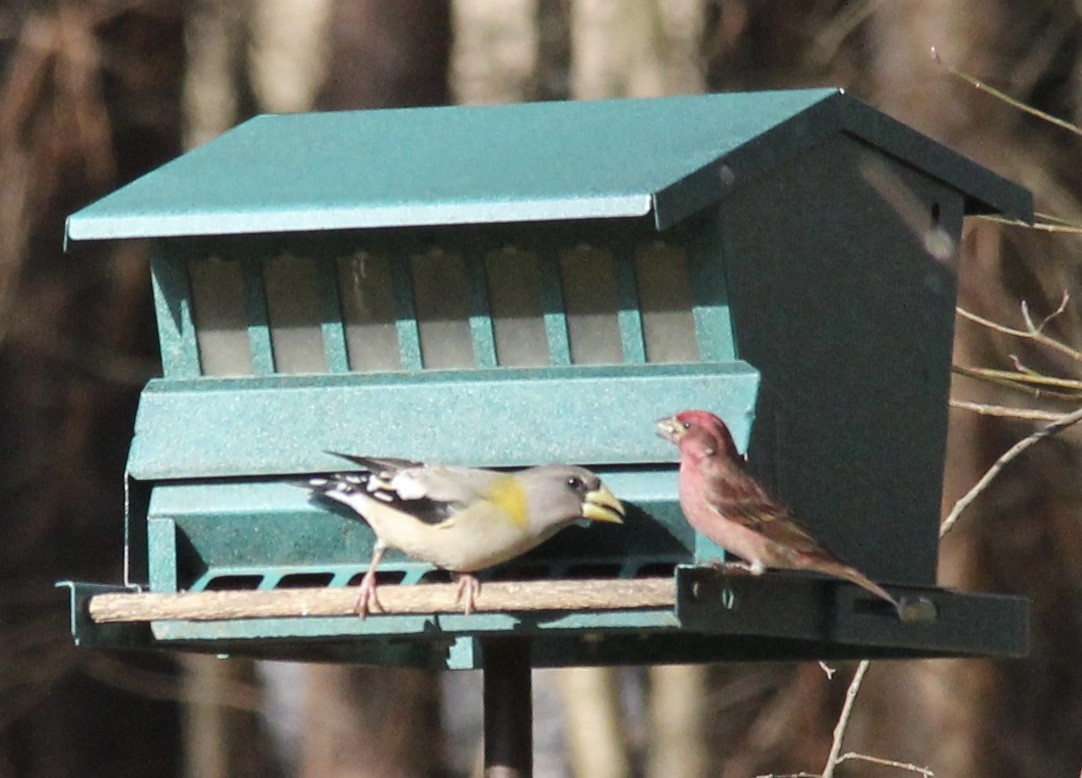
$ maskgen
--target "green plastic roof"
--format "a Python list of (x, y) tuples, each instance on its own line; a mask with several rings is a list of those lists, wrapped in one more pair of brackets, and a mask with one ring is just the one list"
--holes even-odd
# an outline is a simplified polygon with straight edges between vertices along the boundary
[(467, 223), (484, 223), (643, 216), (651, 213), (660, 230), (723, 197), (727, 191), (840, 132), (855, 136), (966, 193), (969, 212), (993, 211), (1030, 221), (1032, 206), (1029, 193), (839, 90), (820, 89), (642, 99), (355, 111), (256, 117), (68, 217), (66, 236), (70, 240), (265, 233)]

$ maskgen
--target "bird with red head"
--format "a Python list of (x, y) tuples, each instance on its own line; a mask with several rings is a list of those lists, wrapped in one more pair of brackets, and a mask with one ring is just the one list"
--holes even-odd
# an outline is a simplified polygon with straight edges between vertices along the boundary
[(691, 526), (729, 553), (742, 558), (747, 564), (742, 567), (756, 576), (768, 569), (807, 570), (850, 581), (899, 609), (899, 603), (889, 593), (858, 570), (846, 564), (824, 546), (745, 469), (744, 457), (739, 453), (727, 426), (718, 416), (706, 410), (687, 410), (657, 422), (660, 435), (675, 444), (680, 450), (679, 499), (683, 513)]

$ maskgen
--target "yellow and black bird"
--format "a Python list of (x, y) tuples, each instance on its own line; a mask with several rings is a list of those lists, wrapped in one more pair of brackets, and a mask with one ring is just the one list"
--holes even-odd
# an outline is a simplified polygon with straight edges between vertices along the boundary
[(310, 478), (306, 484), (313, 494), (343, 504), (363, 518), (373, 530), (377, 539), (369, 567), (361, 583), (356, 609), (363, 619), (374, 606), (382, 610), (377, 595), (376, 569), (389, 547), (458, 575), (460, 600), (464, 599), (465, 613), (471, 613), (481, 585), (472, 573), (506, 561), (527, 552), (576, 520), (621, 523), (625, 513), (624, 507), (594, 473), (582, 467), (566, 465), (545, 465), (512, 472), (429, 464), (401, 459), (365, 457), (329, 452), (356, 464), (360, 470)]

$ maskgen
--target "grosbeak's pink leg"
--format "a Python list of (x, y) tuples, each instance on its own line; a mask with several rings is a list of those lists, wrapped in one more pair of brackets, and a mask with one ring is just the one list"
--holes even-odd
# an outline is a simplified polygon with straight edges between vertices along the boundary
[(481, 586), (477, 578), (470, 573), (458, 574), (458, 589), (455, 602), (458, 603), (465, 599), (464, 612), (467, 616), (474, 611), (475, 599), (480, 592)]
[(383, 611), (383, 607), (378, 598), (377, 591), (377, 581), (376, 570), (387, 549), (385, 545), (377, 541), (373, 549), (373, 555), (369, 566), (359, 586), (358, 596), (355, 607), (357, 613), (363, 620), (372, 610), (371, 606), (375, 605), (378, 610)]

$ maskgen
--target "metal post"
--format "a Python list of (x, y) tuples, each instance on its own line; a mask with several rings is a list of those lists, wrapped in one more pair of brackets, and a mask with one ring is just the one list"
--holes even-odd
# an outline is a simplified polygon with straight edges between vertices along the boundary
[(491, 638), (482, 640), (484, 719), (484, 778), (530, 778), (532, 774), (532, 689), (530, 651), (530, 639), (521, 637), (507, 638)]

